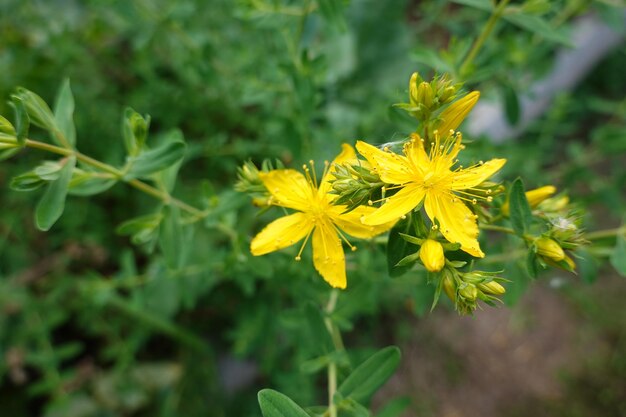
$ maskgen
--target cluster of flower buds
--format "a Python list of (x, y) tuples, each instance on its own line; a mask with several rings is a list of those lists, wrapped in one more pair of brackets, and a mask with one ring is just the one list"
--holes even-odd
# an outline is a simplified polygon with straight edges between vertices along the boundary
[(493, 305), (500, 300), (496, 297), (505, 293), (505, 289), (500, 283), (507, 281), (503, 278), (499, 277), (497, 272), (478, 271), (462, 272), (454, 268), (445, 268), (441, 276), (441, 287), (446, 294), (455, 305), (455, 308), (462, 314), (471, 314), (477, 307), (478, 299), (489, 305)]
[[(260, 171), (252, 161), (248, 161), (238, 168), (238, 180), (234, 187), (236, 191), (249, 194), (252, 199), (254, 205), (258, 207), (268, 207), (271, 203), (271, 196), (263, 182), (261, 180), (259, 174), (261, 172), (268, 172), (274, 169), (273, 164), (268, 160), (264, 160)], [(277, 160), (276, 163), (277, 168), (285, 168), (281, 161)]]
[(454, 100), (462, 84), (458, 83), (453, 83), (446, 75), (434, 77), (431, 82), (425, 82), (417, 72), (412, 74), (409, 83), (409, 103), (402, 103), (396, 104), (396, 107), (402, 108), (414, 117), (421, 121), (428, 121), (433, 113), (442, 106)]
[(339, 196), (334, 202), (335, 205), (346, 205), (346, 211), (350, 211), (361, 205), (367, 205), (369, 201), (379, 198), (385, 185), (377, 174), (373, 173), (371, 167), (364, 161), (357, 165), (348, 164), (342, 165), (337, 165), (333, 174), (334, 178), (331, 182), (332, 186), (331, 193)]

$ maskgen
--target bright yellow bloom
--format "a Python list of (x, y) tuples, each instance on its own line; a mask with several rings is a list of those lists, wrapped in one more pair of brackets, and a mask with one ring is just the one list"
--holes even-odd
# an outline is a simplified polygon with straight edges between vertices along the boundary
[[(457, 162), (456, 158), (462, 147), (460, 134), (453, 135), (448, 132), (443, 140), (435, 131), (435, 140), (430, 147), (430, 153), (426, 153), (422, 139), (416, 134), (404, 145), (404, 155), (399, 155), (385, 150), (381, 150), (364, 142), (359, 141), (356, 146), (359, 152), (367, 159), (384, 182), (399, 185), (388, 189), (396, 188), (400, 190), (391, 197), (384, 199), (385, 203), (375, 212), (362, 220), (369, 225), (385, 224), (397, 220), (411, 211), (423, 201), (426, 212), (434, 225), (438, 222), (440, 231), (448, 241), (461, 244), (461, 249), (475, 257), (484, 257), (477, 240), (479, 230), (475, 216), (462, 200), (476, 203), (480, 195), (473, 192), (477, 186), (497, 172), (505, 163), (506, 159), (495, 159), (466, 168), (452, 168)], [(486, 197), (489, 202), (492, 197)]]
[(426, 239), (420, 248), (419, 257), (426, 269), (431, 272), (439, 272), (444, 267), (445, 263), (445, 258), (444, 254), (443, 247), (440, 242), (432, 239)]
[(296, 258), (298, 262), (308, 239), (312, 236), (314, 267), (332, 287), (346, 288), (345, 256), (342, 244), (342, 238), (353, 250), (357, 249), (347, 241), (344, 233), (359, 238), (370, 238), (389, 229), (393, 225), (385, 222), (375, 226), (363, 225), (360, 218), (375, 211), (373, 207), (360, 206), (354, 210), (344, 214), (346, 206), (332, 205), (333, 200), (338, 196), (329, 193), (335, 164), (341, 164), (356, 159), (355, 151), (351, 146), (344, 144), (340, 155), (327, 168), (318, 187), (315, 174), (305, 166), (305, 175), (293, 169), (281, 169), (259, 174), (261, 180), (271, 195), (271, 204), (296, 210), (298, 212), (275, 220), (263, 229), (251, 242), (251, 253), (256, 256), (263, 255), (292, 245), (304, 239), (305, 240)]

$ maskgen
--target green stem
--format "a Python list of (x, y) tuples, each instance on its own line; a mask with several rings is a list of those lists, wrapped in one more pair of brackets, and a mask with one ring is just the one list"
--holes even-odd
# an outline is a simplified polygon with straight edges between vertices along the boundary
[(483, 28), (481, 33), (474, 43), (470, 51), (460, 67), (459, 73), (462, 78), (465, 75), (468, 68), (471, 64), (483, 45), (490, 35), (499, 19), (503, 13), (506, 6), (510, 0), (502, 0), (493, 11), (489, 19)]
[(74, 155), (79, 161), (112, 175), (119, 180), (126, 183), (132, 187), (162, 201), (166, 204), (172, 204), (191, 215), (195, 221), (199, 220), (205, 217), (206, 213), (184, 202), (172, 197), (169, 193), (165, 192), (136, 179), (125, 179), (123, 171), (72, 149), (65, 148), (30, 139), (26, 139), (25, 146), (30, 148), (37, 149), (63, 156), (67, 156)]
[[(330, 316), (335, 309), (339, 293), (337, 289), (333, 289), (330, 294), (329, 300), (325, 308), (326, 316), (324, 320), (327, 328), (333, 340), (336, 350), (343, 350), (343, 344), (339, 333), (334, 325)], [(331, 361), (328, 366), (328, 413), (329, 417), (337, 417), (337, 408), (333, 400), (335, 394), (337, 390), (337, 366), (335, 362)], [(338, 336), (338, 340), (337, 342), (336, 336)]]
[(511, 228), (495, 225), (485, 224), (481, 224), (479, 227), (484, 230), (496, 231), (504, 233), (512, 234), (516, 234), (515, 231)]
[(596, 231), (588, 233), (584, 236), (586, 239), (591, 241), (595, 240), (599, 240), (605, 238), (620, 236), (620, 235), (626, 237), (626, 227), (621, 227), (617, 228)]

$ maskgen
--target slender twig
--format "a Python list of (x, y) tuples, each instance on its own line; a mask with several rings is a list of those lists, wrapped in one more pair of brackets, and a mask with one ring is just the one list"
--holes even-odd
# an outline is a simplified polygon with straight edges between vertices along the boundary
[[(78, 161), (110, 174), (117, 179), (153, 197), (162, 201), (166, 204), (173, 204), (193, 217), (194, 221), (200, 220), (206, 216), (206, 212), (198, 209), (184, 202), (173, 197), (164, 190), (160, 190), (144, 182), (137, 179), (125, 179), (123, 171), (72, 149), (57, 146), (30, 139), (26, 139), (25, 146), (30, 148), (37, 149), (63, 156), (67, 156), (74, 155)], [(12, 142), (8, 140), (5, 141), (0, 138), (0, 142)]]
[(471, 64), (483, 45), (490, 35), (499, 19), (504, 12), (506, 6), (510, 0), (502, 0), (495, 8), (479, 36), (474, 43), (471, 49), (461, 65), (459, 69), (459, 75), (464, 76), (468, 68)]
[[(328, 366), (328, 413), (329, 417), (337, 417), (337, 408), (333, 400), (335, 394), (337, 390), (337, 366), (334, 360), (331, 360)], [(344, 349), (339, 335), (339, 346), (336, 340), (336, 335), (338, 331), (332, 322), (330, 315), (335, 309), (339, 293), (337, 289), (333, 289), (330, 294), (329, 300), (325, 308), (326, 316), (324, 321), (329, 332), (330, 333), (337, 350)]]
[(484, 230), (496, 231), (504, 233), (512, 234), (516, 234), (514, 230), (510, 228), (505, 227), (496, 225), (485, 224), (481, 224), (479, 227)]
[(626, 227), (621, 227), (617, 228), (596, 231), (585, 234), (584, 238), (591, 241), (606, 238), (620, 236), (626, 237)]

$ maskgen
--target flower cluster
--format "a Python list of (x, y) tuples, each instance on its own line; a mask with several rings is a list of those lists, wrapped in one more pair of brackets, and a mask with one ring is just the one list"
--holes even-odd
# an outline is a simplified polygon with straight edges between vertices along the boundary
[[(417, 252), (404, 254), (397, 266), (420, 264), (429, 274), (429, 280), (437, 286), (437, 298), (442, 291), (451, 299), (460, 313), (466, 314), (476, 310), (479, 299), (491, 306), (505, 290), (502, 284), (507, 281), (494, 272), (473, 270), (473, 261), (486, 256), (479, 242), (479, 229), (498, 219), (507, 223), (509, 217), (519, 216), (519, 203), (511, 210), (508, 198), (494, 205), (494, 197), (506, 190), (501, 184), (489, 180), (507, 163), (505, 159), (497, 158), (461, 166), (458, 156), (465, 147), (462, 133), (456, 130), (478, 100), (479, 92), (461, 93), (459, 84), (453, 84), (446, 76), (436, 77), (428, 83), (415, 73), (409, 83), (409, 102), (397, 105), (419, 121), (419, 128), (403, 141), (376, 146), (364, 141), (355, 142), (360, 159), (351, 145), (344, 144), (341, 152), (332, 163), (325, 162), (319, 182), (313, 160), (302, 167), (303, 172), (285, 168), (273, 169), (265, 164), (260, 171), (250, 162), (241, 168), (238, 189), (253, 196), (258, 205), (283, 207), (294, 211), (272, 222), (251, 240), (252, 255), (262, 255), (303, 242), (294, 259), (300, 261), (307, 242), (312, 239), (314, 267), (332, 287), (345, 288), (347, 284), (344, 244), (352, 250), (357, 250), (348, 238), (368, 239), (388, 231), (398, 222), (411, 222), (416, 225), (414, 232), (400, 234), (403, 239), (418, 247)], [(584, 243), (577, 225), (564, 211), (569, 209), (567, 196), (553, 196), (557, 190), (552, 186), (546, 186), (521, 195), (530, 215), (552, 226), (540, 233), (525, 233), (520, 235), (538, 262), (573, 270), (575, 262), (564, 252)], [(513, 230), (493, 225), (491, 230)]]

